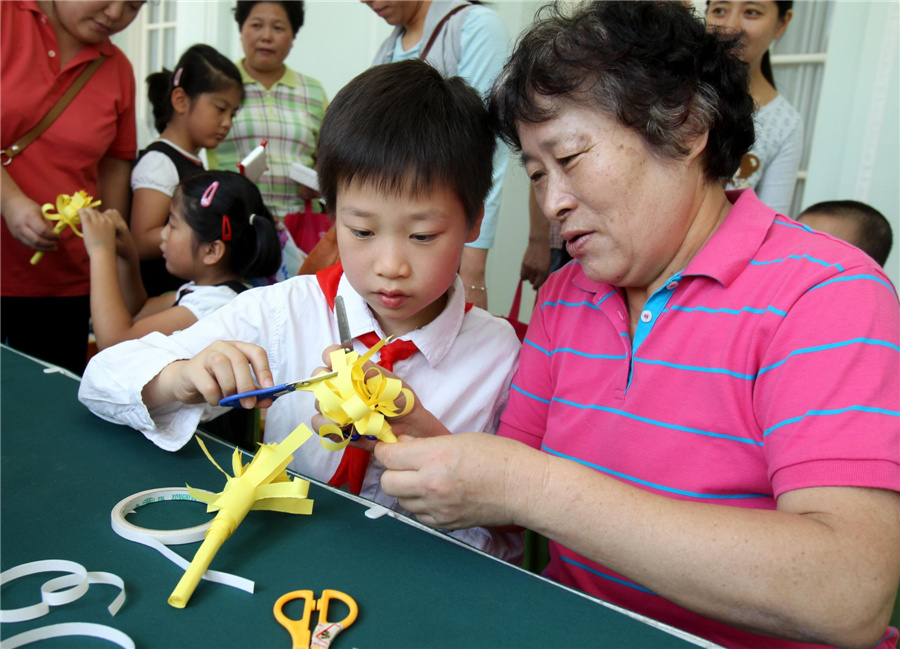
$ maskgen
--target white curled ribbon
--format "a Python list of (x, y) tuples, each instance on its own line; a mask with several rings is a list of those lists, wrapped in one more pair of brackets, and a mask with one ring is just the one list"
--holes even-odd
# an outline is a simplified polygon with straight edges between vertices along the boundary
[(13, 649), (46, 639), (73, 636), (82, 636), (95, 637), (115, 643), (124, 649), (135, 649), (135, 643), (129, 636), (115, 628), (104, 625), (89, 623), (77, 623), (62, 623), (50, 625), (33, 629), (3, 640), (0, 645), (4, 649)]
[[(117, 586), (121, 591), (108, 608), (111, 615), (115, 616), (126, 599), (123, 579), (114, 574), (103, 572), (88, 572), (80, 563), (64, 560), (44, 560), (22, 564), (0, 573), (0, 585), (25, 576), (47, 572), (65, 572), (70, 574), (48, 580), (41, 587), (41, 603), (16, 609), (0, 610), (0, 622), (19, 622), (31, 620), (47, 614), (51, 606), (61, 606), (75, 601), (87, 591), (89, 584), (94, 583)], [(6, 648), (6, 640), (2, 645)]]
[[(186, 500), (194, 502), (202, 502), (192, 497), (185, 488), (159, 488), (139, 492), (121, 500), (111, 511), (111, 527), (120, 537), (155, 549), (185, 571), (191, 563), (167, 547), (169, 545), (177, 545), (203, 541), (212, 521), (193, 527), (177, 530), (153, 530), (136, 526), (128, 522), (125, 517), (139, 507), (153, 502), (175, 500)], [(254, 593), (255, 583), (251, 580), (228, 573), (207, 569), (203, 575), (203, 579), (236, 588), (249, 593)]]

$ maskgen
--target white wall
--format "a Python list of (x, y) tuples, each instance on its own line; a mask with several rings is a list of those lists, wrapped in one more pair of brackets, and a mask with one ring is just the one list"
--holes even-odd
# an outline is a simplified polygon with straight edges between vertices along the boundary
[(823, 200), (853, 199), (868, 203), (883, 213), (891, 223), (894, 234), (894, 247), (886, 265), (886, 271), (896, 286), (900, 277), (900, 141), (900, 91), (898, 55), (898, 39), (900, 35), (900, 5), (895, 2), (840, 2), (836, 5), (810, 159), (809, 176), (803, 196), (804, 207)]

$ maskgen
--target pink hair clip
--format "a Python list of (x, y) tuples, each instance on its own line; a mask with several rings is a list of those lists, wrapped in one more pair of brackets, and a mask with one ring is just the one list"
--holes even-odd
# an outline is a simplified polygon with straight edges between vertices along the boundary
[(209, 207), (214, 197), (219, 185), (219, 181), (213, 181), (205, 191), (201, 198), (200, 202), (201, 206), (205, 207)]
[(173, 78), (173, 87), (178, 87), (180, 82), (183, 71), (183, 67), (179, 67), (176, 71)]
[(223, 215), (222, 228), (222, 241), (227, 242), (232, 240), (232, 234), (230, 220), (227, 215)]

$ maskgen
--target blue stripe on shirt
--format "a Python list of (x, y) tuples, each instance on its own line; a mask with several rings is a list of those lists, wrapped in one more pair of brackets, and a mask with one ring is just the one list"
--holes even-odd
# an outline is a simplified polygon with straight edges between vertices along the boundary
[(833, 264), (804, 254), (802, 255), (789, 255), (785, 258), (766, 261), (751, 260), (749, 265), (762, 266), (780, 263), (784, 263), (790, 260), (806, 260), (830, 268), (835, 268), (842, 273), (845, 269), (839, 264)]
[(574, 355), (586, 358), (593, 359), (622, 360), (626, 359), (628, 355), (593, 354), (569, 348), (556, 348), (552, 350), (547, 350), (527, 338), (523, 342), (536, 349), (542, 353), (548, 356), (558, 353), (570, 353)]
[(882, 278), (876, 275), (866, 275), (857, 275), (836, 277), (816, 285), (808, 289), (807, 292), (818, 289), (833, 283), (859, 280), (868, 281), (872, 281), (890, 288), (896, 295), (896, 291), (892, 284), (883, 280)]
[(694, 307), (686, 307), (678, 305), (674, 305), (669, 309), (673, 311), (687, 312), (722, 313), (734, 315), (746, 312), (757, 314), (773, 313), (782, 317), (787, 317), (787, 312), (770, 305), (764, 308), (752, 307), (749, 306), (738, 309), (722, 308), (712, 308), (700, 306)]
[(654, 483), (641, 479), (591, 463), (579, 458), (555, 451), (542, 444), (542, 450), (559, 458), (570, 460), (598, 471), (602, 473), (661, 491), (701, 499), (725, 500), (759, 498), (771, 498), (769, 494), (708, 494), (693, 492)]
[(581, 404), (565, 399), (555, 397), (549, 400), (526, 391), (513, 383), (510, 388), (528, 398), (547, 404), (555, 402), (581, 409), (595, 410), (617, 415), (659, 427), (709, 437), (728, 440), (756, 446), (763, 446), (762, 442), (751, 439), (688, 427), (650, 419), (621, 410), (608, 407), (589, 404)]
[(600, 577), (651, 595), (657, 595), (654, 592), (636, 583), (601, 572), (591, 567), (567, 557), (561, 555), (560, 558), (564, 562), (589, 572)]
[(864, 412), (880, 414), (884, 414), (889, 416), (900, 417), (900, 411), (896, 411), (875, 407), (859, 405), (853, 405), (848, 407), (823, 410), (811, 410), (802, 415), (785, 420), (767, 429), (763, 433), (764, 437), (780, 428), (803, 420), (804, 418), (814, 416), (827, 416), (840, 414), (852, 411)]

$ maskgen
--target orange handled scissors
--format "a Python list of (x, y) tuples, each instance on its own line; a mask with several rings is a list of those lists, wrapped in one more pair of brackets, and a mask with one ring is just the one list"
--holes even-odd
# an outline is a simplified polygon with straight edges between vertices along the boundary
[[(327, 589), (322, 591), (322, 598), (317, 601), (312, 590), (297, 590), (282, 595), (274, 604), (274, 615), (278, 622), (288, 630), (292, 639), (292, 649), (327, 649), (336, 635), (354, 623), (358, 614), (358, 607), (355, 599), (340, 591)], [(329, 622), (327, 618), (329, 604), (332, 599), (337, 599), (345, 603), (349, 609), (347, 617), (338, 622)], [(296, 599), (305, 599), (303, 619), (297, 620), (287, 617), (282, 610), (286, 603)], [(311, 615), (314, 610), (319, 610), (319, 621), (312, 634), (310, 633)]]

